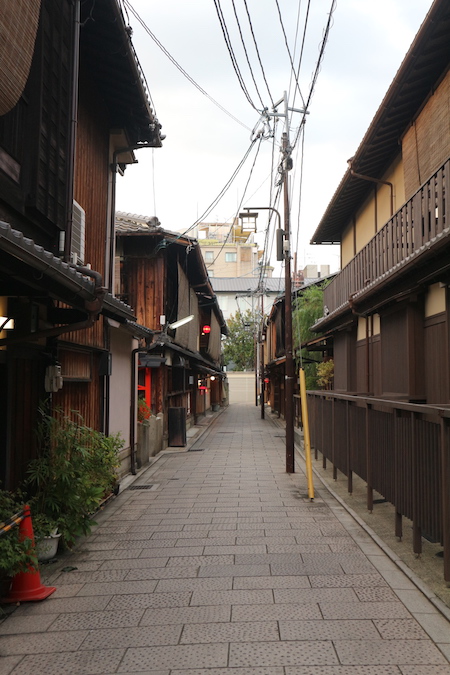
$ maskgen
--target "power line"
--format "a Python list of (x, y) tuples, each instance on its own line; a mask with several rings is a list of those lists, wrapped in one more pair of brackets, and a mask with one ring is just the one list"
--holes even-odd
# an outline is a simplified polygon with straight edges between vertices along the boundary
[[(278, 12), (279, 19), (284, 38), (286, 47), (288, 54), (291, 66), (291, 79), (293, 73), (296, 84), (296, 87), (304, 105), (304, 101), (299, 82), (297, 73), (296, 73), (294, 65), (293, 60), (289, 46), (283, 22), (280, 8), (278, 0), (275, 0)], [(299, 4), (299, 11), (300, 9), (301, 1)], [(297, 25), (298, 28), (298, 22)]]
[(228, 31), (225, 20), (220, 3), (220, 0), (214, 0), (214, 3), (224, 38), (231, 60), (234, 69), (238, 79), (238, 81), (245, 96), (252, 107), (256, 110), (257, 109), (251, 98), (238, 65), (236, 57), (231, 44), (231, 40)]
[(258, 47), (256, 40), (251, 19), (246, 0), (244, 0), (244, 4), (246, 11), (251, 32), (255, 48), (263, 77), (269, 96), (269, 97), (273, 107), (274, 102), (269, 88), (264, 69), (261, 59)]
[(250, 131), (252, 130), (237, 118), (212, 97), (189, 75), (161, 43), (152, 32), (128, 0), (123, 0), (124, 4), (128, 7), (130, 11), (155, 43), (167, 57), (183, 75), (192, 84), (215, 105), (237, 123)]
[(265, 106), (258, 88), (251, 64), (249, 58), (247, 50), (243, 36), (234, 0), (232, 2), (233, 8), (242, 44), (247, 62), (253, 82), (261, 104), (263, 110)]

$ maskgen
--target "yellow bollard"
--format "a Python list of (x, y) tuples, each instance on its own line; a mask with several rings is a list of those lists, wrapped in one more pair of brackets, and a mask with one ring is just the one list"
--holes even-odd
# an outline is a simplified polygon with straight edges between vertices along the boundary
[(305, 373), (303, 369), (300, 369), (299, 373), (302, 416), (304, 437), (304, 445), (306, 468), (306, 472), (308, 488), (308, 496), (312, 501), (314, 498), (314, 490), (312, 469), (310, 437), (308, 412), (306, 392), (306, 386)]

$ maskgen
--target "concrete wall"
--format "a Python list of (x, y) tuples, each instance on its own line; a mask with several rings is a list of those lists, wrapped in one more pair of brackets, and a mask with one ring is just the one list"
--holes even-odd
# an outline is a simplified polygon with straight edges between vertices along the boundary
[(255, 372), (228, 372), (227, 376), (229, 384), (229, 401), (230, 405), (241, 403), (250, 403), (255, 404)]

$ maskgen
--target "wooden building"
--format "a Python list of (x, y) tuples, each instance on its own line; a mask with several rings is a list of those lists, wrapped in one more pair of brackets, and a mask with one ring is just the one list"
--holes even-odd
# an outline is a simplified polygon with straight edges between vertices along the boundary
[(396, 532), (401, 537), (401, 517), (406, 516), (413, 521), (415, 552), (420, 553), (421, 534), (444, 544), (446, 579), (450, 580), (450, 483), (448, 408), (450, 401), (450, 352), (449, 331), (450, 309), (450, 158), (449, 104), (450, 100), (450, 6), (447, 0), (435, 0), (365, 135), (314, 234), (312, 244), (334, 243), (340, 246), (342, 270), (324, 291), (324, 315), (314, 327), (334, 339), (334, 395), (311, 394), (315, 443), (349, 478), (349, 490), (353, 470), (368, 482), (368, 506), (372, 506), (374, 488), (397, 507)]
[(17, 65), (30, 64), (26, 73), (13, 73), (20, 85), (11, 93), (9, 77), (0, 68), (0, 303), (1, 307), (0, 370), (2, 405), (0, 409), (0, 479), (4, 487), (13, 488), (23, 479), (28, 462), (35, 452), (35, 430), (38, 405), (44, 401), (68, 411), (77, 410), (88, 425), (100, 431), (122, 433), (125, 444), (122, 460), (122, 473), (130, 470), (132, 419), (125, 411), (132, 396), (132, 353), (139, 339), (150, 338), (151, 332), (137, 325), (132, 308), (113, 296), (115, 184), (117, 173), (135, 160), (135, 149), (161, 146), (160, 127), (150, 108), (138, 62), (117, 0), (31, 0), (17, 3), (12, 16), (1, 16), (2, 34), (8, 34)]
[(146, 351), (139, 354), (139, 390), (154, 415), (162, 414), (165, 444), (184, 445), (171, 437), (177, 423), (170, 424), (176, 408), (182, 416), (180, 427), (188, 428), (200, 414), (221, 405), (225, 397), (221, 361), (221, 336), (226, 334), (226, 324), (210, 282), (198, 241), (182, 234), (163, 230), (156, 218), (149, 219), (131, 214), (116, 213), (116, 295), (135, 308), (138, 322), (153, 332), (153, 339)]

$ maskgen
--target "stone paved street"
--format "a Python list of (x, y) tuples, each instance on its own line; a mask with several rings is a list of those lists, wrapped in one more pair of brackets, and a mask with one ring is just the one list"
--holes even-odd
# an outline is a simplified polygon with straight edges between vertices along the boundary
[(291, 477), (285, 473), (284, 434), (269, 420), (262, 420), (255, 405), (233, 405), (219, 415), (187, 452), (166, 453), (104, 509), (92, 534), (54, 568), (51, 579), (58, 592), (41, 603), (23, 604), (0, 625), (0, 673), (18, 675), (109, 675), (113, 673), (173, 675), (450, 675), (450, 624), (322, 485), (316, 485), (315, 502), (308, 501), (305, 477), (300, 471)]

